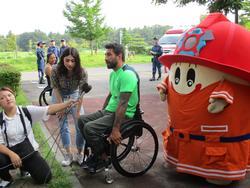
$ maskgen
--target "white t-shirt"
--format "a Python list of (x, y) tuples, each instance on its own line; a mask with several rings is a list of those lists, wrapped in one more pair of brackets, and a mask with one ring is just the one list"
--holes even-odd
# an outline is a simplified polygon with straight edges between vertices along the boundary
[[(21, 119), (20, 118), (20, 113), (17, 107), (17, 111), (14, 117), (8, 117), (3, 111), (3, 120), (5, 121), (5, 125), (2, 126), (1, 129), (0, 140), (0, 144), (7, 146), (7, 144), (6, 137), (4, 132), (5, 130), (5, 126), (6, 124), (6, 131), (8, 139), (9, 145), (10, 147), (22, 142), (25, 138), (24, 130)], [(31, 105), (26, 107), (31, 115), (32, 123), (34, 123), (42, 120), (47, 121), (49, 116), (47, 115), (48, 107), (49, 106), (40, 107), (42, 106), (33, 106)], [(34, 136), (30, 122), (24, 113), (25, 112), (22, 112), (26, 127), (29, 140), (31, 143), (34, 149), (37, 150), (39, 146), (34, 137)], [(22, 110), (21, 106), (20, 109)]]

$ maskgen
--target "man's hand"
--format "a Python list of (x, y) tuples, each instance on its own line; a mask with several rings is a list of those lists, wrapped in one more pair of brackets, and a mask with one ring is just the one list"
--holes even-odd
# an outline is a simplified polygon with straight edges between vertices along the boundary
[(108, 139), (113, 141), (116, 145), (119, 145), (120, 144), (122, 139), (120, 131), (117, 127), (113, 127), (112, 131)]
[(156, 55), (156, 52), (152, 51), (150, 51), (151, 56), (152, 55)]
[(9, 156), (12, 163), (14, 167), (14, 168), (18, 168), (22, 166), (22, 160), (21, 159), (16, 153), (12, 152)]

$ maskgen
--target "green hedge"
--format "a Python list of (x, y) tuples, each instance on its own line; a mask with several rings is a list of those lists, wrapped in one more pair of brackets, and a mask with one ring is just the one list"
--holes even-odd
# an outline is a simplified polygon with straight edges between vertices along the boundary
[(16, 92), (17, 92), (20, 85), (21, 77), (21, 73), (13, 67), (8, 64), (0, 64), (0, 87), (7, 86), (11, 88)]

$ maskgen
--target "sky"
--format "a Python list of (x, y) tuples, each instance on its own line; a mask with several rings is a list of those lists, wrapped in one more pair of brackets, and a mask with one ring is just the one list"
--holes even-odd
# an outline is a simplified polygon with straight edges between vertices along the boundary
[[(171, 3), (171, 0), (167, 4), (158, 6), (151, 4), (151, 0), (102, 0), (102, 15), (105, 16), (105, 24), (110, 27), (117, 28), (123, 27), (127, 28), (131, 28), (147, 26), (151, 26), (156, 24), (163, 25), (169, 25), (174, 27), (195, 25), (199, 23), (200, 14), (206, 14), (208, 10), (203, 6), (199, 6), (196, 4), (192, 4), (178, 9), (175, 4)], [(62, 34), (64, 33), (66, 26), (70, 24), (63, 15), (63, 11), (65, 8), (65, 4), (70, 0), (3, 0), (0, 4), (0, 35), (6, 35), (10, 30), (15, 34), (20, 34), (24, 32), (31, 32), (38, 29), (46, 33), (53, 32), (58, 32)]]

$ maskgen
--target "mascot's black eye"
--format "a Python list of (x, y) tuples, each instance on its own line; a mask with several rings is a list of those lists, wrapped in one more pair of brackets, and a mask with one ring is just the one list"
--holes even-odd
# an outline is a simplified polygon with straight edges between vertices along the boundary
[(188, 70), (187, 75), (187, 80), (186, 78), (187, 82), (187, 86), (190, 87), (194, 84), (195, 80), (195, 73), (194, 68), (193, 70), (192, 68)]
[(177, 85), (180, 81), (180, 68), (178, 67), (175, 72), (175, 84)]

